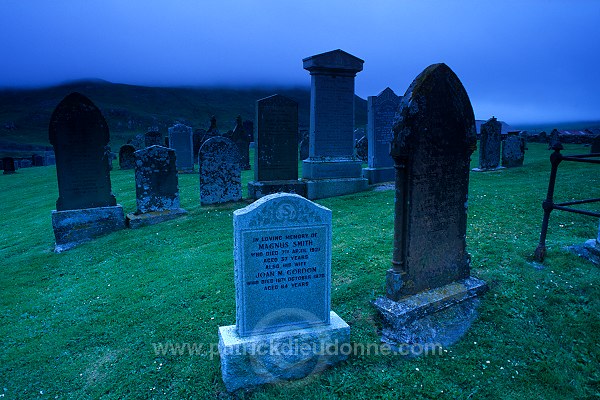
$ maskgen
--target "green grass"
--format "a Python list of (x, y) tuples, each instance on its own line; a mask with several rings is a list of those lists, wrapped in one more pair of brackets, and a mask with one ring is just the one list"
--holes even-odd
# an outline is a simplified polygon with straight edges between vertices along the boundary
[[(203, 351), (192, 355), (156, 355), (151, 344), (161, 342), (216, 343), (218, 326), (235, 324), (235, 298), (233, 277), (232, 212), (246, 203), (209, 207), (199, 207), (197, 175), (180, 175), (181, 205), (189, 211), (187, 216), (155, 226), (117, 232), (61, 254), (54, 254), (51, 212), (58, 194), (54, 166), (19, 170), (17, 175), (0, 176), (2, 192), (0, 255), (3, 261), (0, 283), (0, 397), (10, 398), (228, 398), (221, 380), (219, 359)], [(251, 393), (237, 393), (238, 398), (336, 399), (457, 398), (467, 399), (588, 398), (599, 396), (599, 268), (562, 249), (596, 236), (598, 219), (555, 211), (550, 220), (547, 258), (542, 269), (533, 268), (531, 256), (538, 240), (549, 170), (548, 151), (544, 145), (530, 144), (524, 167), (487, 173), (471, 173), (467, 245), (472, 257), (472, 274), (488, 282), (490, 289), (480, 302), (479, 317), (459, 343), (445, 349), (443, 354), (406, 359), (395, 356), (356, 356), (320, 374), (298, 381), (264, 386)], [(377, 343), (380, 325), (370, 301), (383, 294), (384, 274), (390, 264), (393, 215), (393, 191), (370, 191), (317, 201), (333, 211), (332, 309), (350, 324), (352, 343)], [(560, 166), (556, 200), (598, 197), (599, 178), (596, 167), (580, 164)], [(114, 193), (127, 212), (135, 210), (133, 171), (114, 170), (111, 175)], [(588, 153), (590, 148), (568, 145), (567, 153)], [(244, 184), (252, 178), (252, 170), (243, 173)]]

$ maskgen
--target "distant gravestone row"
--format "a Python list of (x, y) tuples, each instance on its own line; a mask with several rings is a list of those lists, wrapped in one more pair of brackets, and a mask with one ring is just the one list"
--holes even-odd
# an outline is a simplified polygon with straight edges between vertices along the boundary
[(501, 128), (502, 124), (493, 117), (481, 126), (481, 133), (479, 155), (479, 166), (472, 170), (477, 172), (494, 171), (503, 168), (510, 168), (522, 166), (524, 161), (525, 148), (525, 139), (516, 132), (510, 132), (502, 142)]

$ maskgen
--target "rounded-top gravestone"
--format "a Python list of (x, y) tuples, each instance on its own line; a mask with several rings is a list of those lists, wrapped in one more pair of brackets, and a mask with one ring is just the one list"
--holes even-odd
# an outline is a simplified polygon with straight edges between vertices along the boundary
[(74, 92), (65, 97), (57, 106), (51, 117), (49, 128), (49, 139), (54, 148), (59, 194), (56, 206), (57, 211), (115, 206), (116, 200), (111, 191), (109, 159), (110, 155), (109, 140), (109, 130), (107, 122), (99, 110), (92, 101), (80, 93)]

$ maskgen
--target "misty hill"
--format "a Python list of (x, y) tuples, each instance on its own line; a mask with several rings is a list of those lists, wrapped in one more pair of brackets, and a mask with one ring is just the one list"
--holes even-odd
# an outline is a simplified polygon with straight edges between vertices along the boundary
[[(145, 133), (149, 127), (158, 127), (161, 133), (167, 136), (167, 128), (177, 122), (185, 123), (195, 129), (202, 128), (207, 129), (212, 115), (216, 116), (219, 130), (224, 133), (234, 128), (236, 115), (241, 115), (243, 119), (255, 120), (256, 100), (275, 94), (280, 94), (290, 98), (299, 103), (299, 121), (300, 129), (308, 129), (309, 121), (310, 88), (306, 87), (294, 88), (246, 88), (242, 89), (186, 87), (173, 88), (165, 87), (147, 87), (112, 83), (100, 80), (85, 80), (47, 88), (20, 90), (0, 90), (0, 148), (11, 147), (16, 144), (22, 144), (48, 146), (48, 126), (51, 114), (58, 103), (68, 94), (75, 91), (79, 92), (90, 98), (100, 109), (107, 120), (111, 134), (111, 145), (114, 151), (121, 145), (138, 133)], [(367, 101), (355, 96), (357, 128), (367, 124)]]

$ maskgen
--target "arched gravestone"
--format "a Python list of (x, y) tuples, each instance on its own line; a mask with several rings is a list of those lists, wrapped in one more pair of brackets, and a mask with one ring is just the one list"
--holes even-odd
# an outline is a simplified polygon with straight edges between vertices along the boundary
[(483, 171), (494, 170), (498, 168), (500, 164), (501, 144), (501, 123), (494, 117), (493, 117), (481, 125), (481, 132), (479, 158), (479, 168), (472, 169), (475, 171)]
[(469, 97), (457, 76), (444, 64), (434, 64), (424, 70), (413, 82), (403, 97), (393, 128), (394, 134), (390, 152), (395, 164), (396, 173), (395, 190), (394, 249), (392, 265), (386, 276), (386, 297), (380, 297), (373, 303), (382, 316), (382, 336), (387, 343), (404, 344), (438, 343), (445, 347), (457, 341), (466, 331), (475, 318), (477, 301), (472, 299), (487, 289), (485, 282), (470, 276), (470, 257), (466, 250), (467, 201), (470, 157), (476, 146), (475, 120)]
[(232, 201), (237, 201), (241, 199), (241, 171), (239, 161), (240, 157), (237, 147), (231, 140), (221, 137), (213, 137), (204, 142), (201, 147), (198, 155), (198, 159), (200, 176), (200, 201), (201, 205), (207, 205)]
[(135, 165), (134, 153), (136, 149), (132, 144), (126, 144), (120, 147), (119, 154), (119, 163), (120, 169), (124, 170), (129, 169), (133, 169)]
[(52, 114), (49, 127), (49, 139), (54, 148), (56, 163), (59, 197), (56, 204), (57, 209), (52, 212), (52, 221), (56, 242), (55, 252), (60, 252), (76, 246), (93, 238), (125, 227), (125, 218), (122, 207), (116, 204), (116, 200), (112, 192), (109, 172), (110, 168), (109, 128), (99, 109), (86, 97), (79, 93), (75, 92), (65, 97), (58, 105)]
[(127, 215), (128, 225), (133, 228), (154, 224), (175, 218), (186, 213), (180, 206), (180, 201), (178, 187), (178, 180), (175, 150), (155, 145), (144, 149), (139, 150), (134, 153), (135, 163), (135, 177), (137, 212)]
[(51, 116), (49, 131), (49, 140), (54, 147), (59, 194), (56, 206), (57, 211), (102, 207), (115, 206), (117, 201), (111, 191), (109, 168), (110, 149), (108, 145), (109, 139), (109, 129), (106, 121), (97, 107), (86, 97), (79, 93), (75, 92), (65, 97), (58, 105)]

